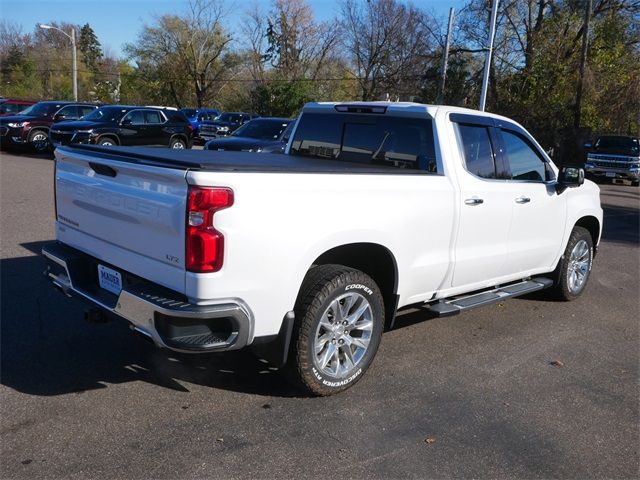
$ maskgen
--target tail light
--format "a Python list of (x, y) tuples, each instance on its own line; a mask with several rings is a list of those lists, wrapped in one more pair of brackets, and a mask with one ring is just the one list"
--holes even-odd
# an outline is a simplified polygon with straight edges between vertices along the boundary
[(213, 223), (215, 212), (231, 206), (234, 200), (233, 190), (227, 188), (190, 186), (188, 192), (186, 238), (186, 269), (191, 272), (206, 273), (219, 271), (223, 265), (224, 247), (224, 236), (214, 228)]

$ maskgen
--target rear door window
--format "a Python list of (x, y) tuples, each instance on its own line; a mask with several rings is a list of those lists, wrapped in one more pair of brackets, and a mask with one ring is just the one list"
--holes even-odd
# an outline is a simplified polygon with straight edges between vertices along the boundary
[(465, 165), (468, 172), (481, 178), (496, 179), (496, 171), (493, 150), (489, 130), (486, 126), (459, 124), (458, 129), (462, 143)]
[(160, 112), (156, 111), (149, 110), (144, 112), (145, 119), (145, 123), (150, 124), (158, 124), (163, 123), (163, 119)]
[(432, 123), (431, 119), (421, 118), (396, 117), (372, 114), (304, 113), (300, 119), (291, 148), (291, 154), (319, 157), (349, 162), (362, 163), (420, 170), (437, 174)]

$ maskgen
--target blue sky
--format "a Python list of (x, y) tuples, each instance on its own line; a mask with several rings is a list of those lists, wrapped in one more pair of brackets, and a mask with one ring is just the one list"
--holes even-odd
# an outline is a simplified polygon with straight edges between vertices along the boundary
[[(63, 21), (79, 24), (89, 23), (96, 33), (101, 43), (109, 49), (112, 54), (119, 55), (123, 44), (134, 41), (142, 26), (152, 20), (154, 15), (182, 12), (188, 0), (0, 0), (0, 18), (21, 25), (24, 32), (32, 31), (36, 23), (46, 23), (52, 21)], [(460, 0), (414, 0), (414, 4), (433, 11), (440, 16), (446, 16), (450, 7), (460, 8), (464, 2)], [(319, 19), (329, 19), (335, 15), (339, 3), (335, 0), (307, 0)], [(234, 29), (240, 21), (242, 14), (251, 3), (251, 0), (235, 1), (230, 27)], [(254, 0), (258, 4), (267, 8), (271, 4), (270, 0)]]

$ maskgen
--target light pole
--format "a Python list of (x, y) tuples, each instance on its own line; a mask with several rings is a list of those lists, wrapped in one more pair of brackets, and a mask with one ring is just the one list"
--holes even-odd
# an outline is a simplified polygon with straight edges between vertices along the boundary
[(73, 76), (73, 91), (74, 101), (78, 101), (77, 78), (77, 69), (76, 50), (76, 46), (75, 29), (71, 27), (71, 35), (67, 34), (64, 30), (50, 25), (40, 24), (39, 23), (39, 27), (43, 29), (53, 29), (58, 31), (62, 33), (70, 39), (72, 47)]
[(490, 73), (491, 59), (494, 47), (494, 40), (496, 29), (496, 23), (499, 0), (493, 0), (490, 24), (489, 39), (489, 46), (486, 52), (486, 54), (484, 70), (482, 86), (479, 108), (480, 111), (485, 111), (487, 93), (489, 77)]

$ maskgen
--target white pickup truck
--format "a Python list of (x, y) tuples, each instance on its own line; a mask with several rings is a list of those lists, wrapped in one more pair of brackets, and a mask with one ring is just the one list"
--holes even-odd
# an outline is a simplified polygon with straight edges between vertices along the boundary
[(357, 381), (372, 363), (384, 329), (392, 328), (397, 309), (420, 306), (443, 316), (549, 287), (556, 296), (569, 301), (583, 293), (603, 227), (598, 186), (585, 180), (582, 168), (556, 168), (539, 145), (519, 124), (500, 116), (458, 108), (407, 103), (315, 103), (304, 106), (284, 155), (117, 147), (69, 146), (56, 149), (55, 191), (57, 241), (42, 249), (48, 263), (46, 274), (61, 291), (81, 297), (99, 308), (89, 310), (92, 319), (106, 312), (117, 314), (161, 347), (183, 352), (215, 352), (250, 347), (258, 354), (286, 371), (313, 395), (328, 395), (345, 389)]

